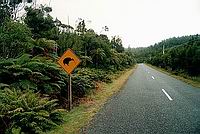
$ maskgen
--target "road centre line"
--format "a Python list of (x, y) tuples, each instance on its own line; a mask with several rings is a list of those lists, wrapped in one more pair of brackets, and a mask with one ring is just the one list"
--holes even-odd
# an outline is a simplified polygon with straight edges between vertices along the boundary
[(163, 93), (167, 96), (170, 101), (174, 100), (169, 96), (169, 94), (163, 89), (162, 89)]
[(153, 79), (155, 79), (153, 75), (152, 78)]

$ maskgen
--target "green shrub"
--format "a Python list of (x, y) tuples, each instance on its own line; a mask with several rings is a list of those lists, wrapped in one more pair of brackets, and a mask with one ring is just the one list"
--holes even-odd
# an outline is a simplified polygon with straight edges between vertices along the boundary
[(46, 55), (50, 56), (55, 57), (54, 55), (57, 55), (57, 48), (58, 46), (54, 40), (48, 40), (44, 38), (39, 38), (41, 39), (35, 40), (33, 41), (34, 47), (32, 49), (32, 55), (35, 56), (40, 54), (42, 55)]
[(57, 104), (57, 100), (50, 100), (46, 97), (42, 98), (41, 99), (38, 93), (36, 94), (30, 91), (22, 91), (13, 89), (5, 88), (4, 90), (0, 90), (0, 119), (1, 117), (0, 124), (0, 133), (13, 133), (13, 130), (19, 130), (20, 132), (29, 133), (39, 133), (45, 131), (47, 131), (55, 127), (62, 122), (62, 118), (61, 114), (58, 109), (56, 109)]
[(25, 25), (18, 22), (10, 21), (6, 21), (4, 25), (0, 27), (0, 57), (3, 58), (15, 58), (22, 55), (26, 50), (30, 48), (31, 45), (32, 47), (31, 40), (31, 32), (29, 28)]
[(86, 76), (86, 75), (90, 77), (90, 79), (92, 79), (94, 81), (111, 82), (111, 76), (110, 78), (111, 72), (109, 71), (100, 69), (90, 68), (77, 68), (75, 74), (76, 72), (78, 76)]
[(95, 88), (95, 84), (93, 80), (91, 79), (89, 75), (80, 76), (76, 74), (75, 73), (72, 77), (72, 87), (73, 97), (76, 98), (80, 98), (85, 96), (89, 94), (92, 90), (93, 89)]
[(1, 60), (0, 63), (0, 83), (8, 84), (9, 85), (17, 89), (21, 89), (24, 90), (29, 89), (38, 92), (46, 94), (53, 94), (60, 93), (61, 89), (64, 89), (66, 86), (66, 81), (68, 76), (67, 76), (65, 72), (61, 70), (59, 66), (51, 60), (46, 57), (42, 57), (38, 56), (32, 58), (31, 55), (25, 54), (20, 57), (16, 59)]
[(107, 72), (103, 70), (98, 69), (84, 68), (79, 68), (77, 69), (76, 69), (74, 74), (72, 76), (72, 81), (73, 95), (75, 98), (80, 97), (78, 98), (83, 97), (88, 94), (94, 89), (95, 89), (95, 81), (111, 82), (111, 78), (108, 72), (108, 75)]

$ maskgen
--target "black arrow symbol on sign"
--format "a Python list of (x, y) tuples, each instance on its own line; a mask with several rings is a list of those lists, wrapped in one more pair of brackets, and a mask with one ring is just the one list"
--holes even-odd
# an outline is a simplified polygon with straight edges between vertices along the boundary
[(64, 59), (63, 62), (64, 66), (66, 63), (69, 67), (69, 62), (74, 61), (75, 60), (69, 57), (68, 57)]

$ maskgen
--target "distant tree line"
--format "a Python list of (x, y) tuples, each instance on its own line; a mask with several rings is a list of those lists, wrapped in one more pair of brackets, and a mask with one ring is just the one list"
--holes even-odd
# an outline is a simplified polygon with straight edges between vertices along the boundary
[(139, 62), (144, 62), (152, 64), (169, 70), (187, 74), (193, 76), (199, 76), (200, 74), (200, 35), (196, 34), (198, 35), (193, 35), (180, 37), (176, 37), (164, 40), (161, 42), (155, 44), (155, 45), (145, 48), (137, 48), (132, 50), (135, 54), (136, 60)]

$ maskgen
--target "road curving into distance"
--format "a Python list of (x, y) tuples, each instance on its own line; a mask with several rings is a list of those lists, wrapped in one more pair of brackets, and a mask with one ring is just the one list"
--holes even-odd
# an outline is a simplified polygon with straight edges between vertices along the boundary
[(110, 99), (94, 118), (91, 122), (86, 128), (82, 129), (80, 133), (93, 134), (159, 134), (200, 134), (200, 89), (191, 86), (181, 81), (153, 69), (144, 64), (139, 64), (134, 74), (132, 74), (126, 84), (121, 91)]

